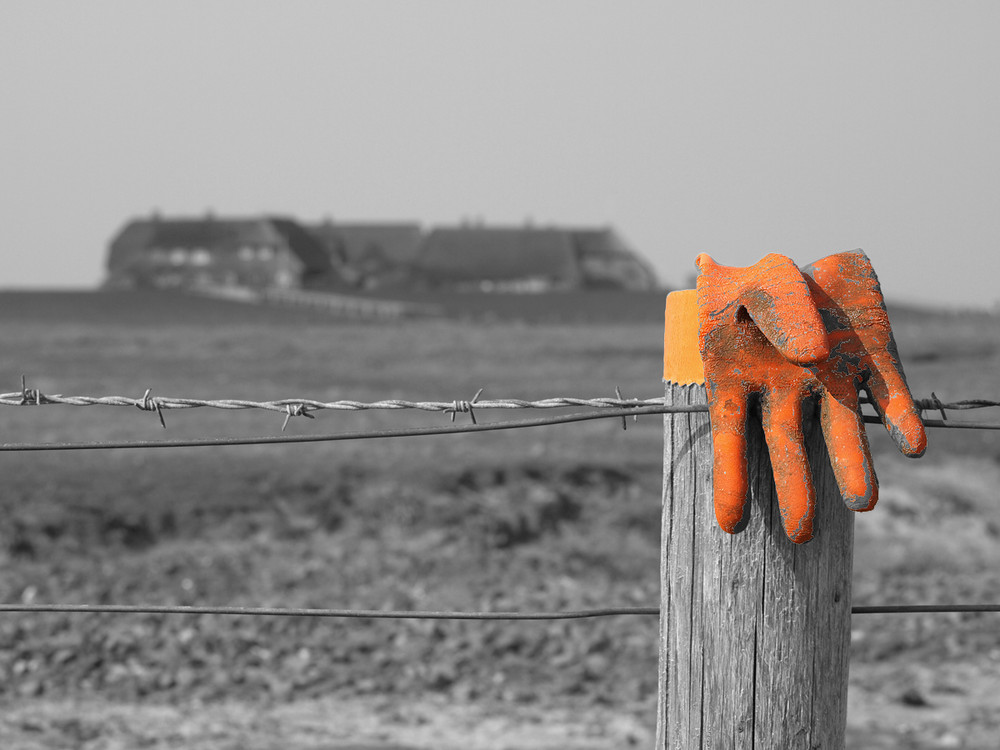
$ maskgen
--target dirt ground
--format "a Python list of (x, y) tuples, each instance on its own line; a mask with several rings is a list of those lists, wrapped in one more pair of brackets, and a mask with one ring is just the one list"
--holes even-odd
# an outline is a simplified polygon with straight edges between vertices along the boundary
[[(589, 706), (584, 711), (543, 706), (460, 705), (442, 698), (402, 702), (391, 699), (316, 699), (257, 706), (241, 702), (225, 702), (209, 705), (133, 705), (84, 699), (69, 701), (18, 701), (5, 705), (0, 720), (0, 746), (21, 749), (78, 748), (82, 750), (125, 750), (138, 747), (185, 750), (259, 749), (326, 750), (600, 750), (652, 747), (654, 736), (648, 705), (625, 710)], [(996, 749), (1000, 732), (997, 698), (1000, 693), (1000, 662), (988, 673), (962, 665), (870, 668), (850, 681), (848, 746), (849, 750), (930, 750), (934, 748)]]
[[(0, 602), (196, 604), (404, 609), (548, 610), (657, 603), (662, 423), (646, 417), (623, 432), (615, 420), (471, 438), (217, 450), (1, 454)], [(262, 618), (40, 615), (0, 617), (0, 747), (7, 748), (480, 748), (520, 750), (651, 747), (655, 725), (657, 618), (615, 618), (575, 623), (438, 623)], [(29, 304), (0, 294), (0, 311), (9, 321), (0, 381), (64, 394), (157, 394), (211, 398), (468, 398), (484, 385), (495, 398), (612, 395), (617, 384), (628, 397), (660, 396), (661, 327), (657, 324), (526, 325), (517, 321), (421, 321), (389, 326), (337, 322), (289, 313), (246, 321), (240, 308), (191, 300), (181, 310), (162, 300), (43, 295)], [(880, 428), (869, 431), (881, 482), (881, 504), (856, 520), (854, 604), (1000, 601), (1000, 445), (994, 432), (933, 431), (927, 458), (915, 462), (899, 457)], [(1000, 733), (1000, 614), (857, 615), (852, 624), (849, 748), (998, 748)], [(892, 317), (911, 387), (918, 396), (999, 398), (1000, 328), (996, 318), (904, 310)], [(89, 440), (277, 433), (283, 417), (270, 413), (190, 411), (166, 413), (166, 434), (154, 416), (133, 408), (3, 408), (5, 440)], [(291, 420), (290, 434), (438, 423), (443, 416), (367, 412)]]
[(396, 750), (532, 748), (538, 750), (596, 750), (600, 748), (651, 747), (653, 739), (645, 723), (631, 716), (605, 710), (578, 712), (525, 706), (488, 709), (478, 706), (458, 706), (443, 700), (398, 704), (394, 701), (345, 699), (334, 701), (314, 700), (260, 707), (237, 703), (223, 703), (206, 708), (124, 706), (97, 702), (26, 704), (6, 708), (0, 724), (0, 744), (12, 748), (86, 748), (90, 750), (124, 750), (137, 747), (185, 750), (220, 750), (224, 748), (312, 750)]

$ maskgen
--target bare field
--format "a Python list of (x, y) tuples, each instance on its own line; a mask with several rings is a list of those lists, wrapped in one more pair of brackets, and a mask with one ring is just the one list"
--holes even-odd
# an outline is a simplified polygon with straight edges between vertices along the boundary
[[(624, 433), (616, 420), (482, 435), (295, 446), (3, 455), (0, 598), (4, 601), (222, 604), (415, 609), (553, 609), (655, 604), (657, 597), (661, 420), (645, 417)], [(569, 623), (441, 623), (202, 617), (17, 616), (0, 619), (0, 744), (11, 747), (434, 747), (603, 748), (650, 745), (655, 718), (656, 618), (619, 618)], [(661, 395), (662, 325), (658, 316), (637, 324), (634, 303), (618, 322), (597, 324), (564, 309), (531, 326), (508, 312), (388, 324), (345, 323), (316, 314), (170, 296), (3, 293), (4, 347), (0, 391), (16, 391), (22, 374), (42, 392), (93, 395), (162, 395), (207, 398), (468, 399), (482, 386), (492, 398), (624, 395), (644, 398)], [(898, 456), (881, 430), (870, 430), (883, 488), (879, 509), (858, 519), (854, 602), (995, 601), (1000, 595), (1000, 441), (993, 432), (933, 431), (928, 456), (917, 463)], [(1000, 615), (856, 616), (850, 714), (853, 748), (994, 747), (1000, 720)], [(1000, 319), (900, 309), (892, 316), (911, 386), (917, 396), (1000, 398)], [(3, 408), (4, 442), (278, 434), (284, 416), (267, 412), (169, 411), (165, 434), (155, 416), (128, 407)], [(439, 423), (447, 416), (395, 412), (325, 413), (289, 423), (288, 432), (311, 433)], [(1000, 420), (983, 411), (968, 418)]]

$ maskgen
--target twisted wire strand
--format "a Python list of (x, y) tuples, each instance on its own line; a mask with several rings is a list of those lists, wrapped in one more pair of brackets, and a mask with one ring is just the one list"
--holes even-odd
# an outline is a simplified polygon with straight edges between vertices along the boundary
[(289, 408), (299, 407), (304, 411), (336, 410), (341, 411), (386, 410), (417, 410), (445, 413), (458, 412), (467, 413), (472, 409), (545, 409), (575, 407), (620, 408), (664, 404), (663, 397), (646, 399), (557, 397), (538, 400), (510, 399), (497, 399), (438, 401), (415, 401), (391, 399), (368, 402), (352, 400), (322, 401), (303, 398), (288, 398), (270, 401), (260, 401), (237, 399), (202, 399), (155, 396), (134, 398), (125, 396), (65, 396), (58, 394), (44, 394), (30, 388), (27, 392), (0, 393), (0, 406), (70, 405), (75, 406), (132, 406), (146, 411), (200, 408), (204, 407), (225, 410), (243, 410), (256, 409), (286, 413)]
[[(968, 399), (952, 402), (943, 403), (933, 397), (929, 399), (915, 399), (914, 402), (919, 410), (966, 410), (995, 407), (1000, 407), (1000, 401), (984, 399)], [(864, 403), (871, 403), (865, 399), (862, 399)]]
[[(0, 614), (34, 613), (101, 614), (204, 615), (335, 618), (344, 619), (411, 619), (434, 620), (505, 620), (509, 621), (585, 619), (618, 616), (659, 616), (660, 607), (612, 607), (565, 611), (502, 611), (496, 612), (460, 611), (379, 610), (274, 607), (83, 604), (0, 604)], [(1000, 603), (958, 603), (954, 604), (865, 605), (852, 605), (851, 614), (956, 613), (981, 613), (1000, 612)]]
[[(416, 401), (397, 399), (389, 399), (367, 402), (352, 400), (323, 401), (305, 398), (287, 398), (267, 401), (239, 399), (201, 399), (150, 395), (149, 389), (142, 397), (114, 396), (66, 396), (59, 394), (45, 394), (36, 389), (24, 388), (20, 391), (0, 394), (0, 406), (70, 405), (75, 406), (129, 406), (143, 410), (161, 412), (167, 410), (201, 408), (211, 408), (223, 410), (245, 410), (256, 409), (285, 413), (294, 416), (306, 416), (311, 411), (416, 410), (444, 413), (469, 413), (474, 409), (548, 409), (578, 407), (613, 409), (661, 405), (666, 404), (663, 397), (645, 399), (613, 397), (579, 398), (573, 397), (554, 397), (536, 400), (514, 399), (481, 399), (442, 401)], [(984, 399), (969, 399), (944, 403), (934, 397), (914, 400), (918, 410), (965, 410), (994, 407), (1000, 407), (1000, 401)], [(869, 403), (866, 398), (861, 398), (862, 403)]]

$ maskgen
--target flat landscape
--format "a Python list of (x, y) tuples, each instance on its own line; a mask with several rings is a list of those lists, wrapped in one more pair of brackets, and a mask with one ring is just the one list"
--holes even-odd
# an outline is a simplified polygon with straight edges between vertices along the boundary
[[(471, 435), (293, 445), (1, 454), (0, 602), (190, 604), (378, 609), (548, 610), (657, 605), (662, 420), (646, 416), (623, 432), (617, 420)], [(0, 746), (16, 748), (509, 748), (514, 749), (651, 747), (655, 722), (658, 626), (655, 616), (548, 622), (477, 622), (126, 615), (13, 614), (0, 616)], [(19, 392), (21, 381), (48, 394), (252, 399), (456, 400), (485, 389), (484, 398), (613, 397), (661, 396), (662, 302), (656, 295), (502, 299), (494, 306), (447, 301), (448, 318), (385, 322), (343, 321), (318, 312), (268, 308), (168, 294), (3, 292), (0, 392)], [(900, 457), (880, 426), (869, 428), (881, 485), (880, 506), (857, 519), (854, 603), (1000, 602), (1000, 432), (932, 430), (925, 459)], [(849, 726), (851, 748), (995, 748), (1000, 731), (1000, 614), (857, 615), (853, 626)], [(917, 397), (1000, 399), (1000, 317), (899, 307), (890, 311), (911, 388)], [(3, 443), (279, 435), (284, 414), (198, 409), (165, 412), (165, 432), (155, 414), (128, 407), (0, 407)], [(442, 413), (326, 411), (289, 421), (286, 435), (448, 424)], [(948, 416), (1000, 423), (1000, 409)], [(482, 412), (480, 422), (539, 414)]]

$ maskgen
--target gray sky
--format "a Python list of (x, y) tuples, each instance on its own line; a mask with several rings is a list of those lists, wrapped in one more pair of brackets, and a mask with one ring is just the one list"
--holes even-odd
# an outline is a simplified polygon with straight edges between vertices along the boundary
[(1000, 3), (880, 2), (714, 4), (585, 0), (337, 2), (7, 2), (0, 9), (0, 248), (4, 287), (94, 285), (101, 277), (107, 241), (127, 218), (157, 209), (163, 214), (286, 212), (307, 220), (413, 219), (430, 224), (477, 216), (496, 223), (614, 224), (672, 286), (685, 284), (700, 250), (729, 265), (748, 265), (770, 251), (784, 252), (802, 264), (832, 252), (860, 247), (869, 252), (889, 299), (985, 308), (1000, 303)]

